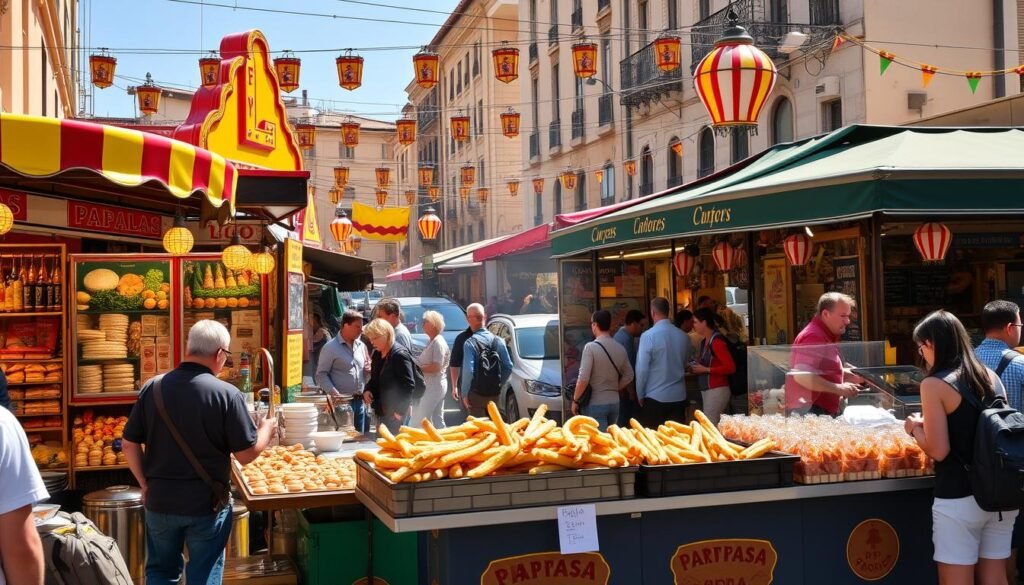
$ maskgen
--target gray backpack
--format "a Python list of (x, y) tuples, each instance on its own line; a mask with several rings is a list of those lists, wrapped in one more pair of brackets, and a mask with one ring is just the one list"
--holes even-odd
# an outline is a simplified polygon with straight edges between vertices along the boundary
[(58, 513), (60, 517), (70, 521), (71, 525), (57, 527), (40, 531), (45, 561), (45, 585), (132, 585), (130, 572), (114, 539), (101, 533), (93, 523), (82, 514), (77, 512), (72, 514)]

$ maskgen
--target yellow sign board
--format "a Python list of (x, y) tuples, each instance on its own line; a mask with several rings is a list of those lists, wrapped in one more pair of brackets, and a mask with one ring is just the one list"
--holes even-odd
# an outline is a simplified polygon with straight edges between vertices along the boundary
[(302, 227), (301, 238), (304, 244), (311, 244), (319, 247), (322, 243), (316, 210), (314, 192), (310, 186), (307, 206), (302, 213)]
[(301, 243), (292, 239), (287, 239), (284, 241), (285, 249), (285, 263), (287, 272), (303, 274), (302, 247)]
[(284, 386), (289, 387), (296, 385), (301, 385), (302, 381), (303, 349), (303, 333), (288, 333), (286, 340), (286, 344), (284, 372)]

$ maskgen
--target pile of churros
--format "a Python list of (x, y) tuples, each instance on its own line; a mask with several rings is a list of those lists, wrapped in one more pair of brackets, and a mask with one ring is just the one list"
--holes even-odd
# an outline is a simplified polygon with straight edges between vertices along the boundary
[(494, 474), (535, 474), (572, 469), (616, 468), (642, 464), (653, 465), (682, 464), (758, 458), (775, 447), (774, 440), (765, 439), (746, 447), (727, 441), (701, 411), (696, 411), (697, 420), (687, 425), (670, 421), (656, 430), (647, 429), (632, 419), (629, 428), (610, 426), (607, 432), (600, 431), (597, 420), (584, 416), (571, 417), (561, 426), (545, 417), (547, 409), (543, 404), (530, 419), (524, 418), (510, 424), (503, 421), (495, 403), (488, 404), (489, 419), (471, 417), (462, 425), (438, 430), (427, 420), (422, 420), (422, 428), (402, 427), (397, 437), (382, 426), (378, 428), (380, 450), (356, 451), (356, 457), (373, 465), (376, 470), (394, 482), (420, 482), (449, 478), (479, 478)]

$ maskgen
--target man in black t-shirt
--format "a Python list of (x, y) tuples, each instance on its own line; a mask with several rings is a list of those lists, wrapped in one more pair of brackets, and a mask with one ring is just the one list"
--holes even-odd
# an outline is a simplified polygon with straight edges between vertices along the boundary
[(463, 409), (468, 408), (464, 398), (460, 396), (459, 390), (460, 386), (460, 372), (464, 354), (464, 347), (466, 342), (473, 334), (472, 328), (469, 327), (457, 336), (451, 349), (449, 360), (449, 370), (451, 378), (452, 397), (456, 400)]
[[(185, 571), (188, 584), (220, 583), (223, 569), (223, 553), (231, 531), (231, 506), (219, 504), (219, 496), (201, 477), (177, 443), (161, 416), (154, 398), (154, 386), (152, 378), (144, 386), (125, 426), (123, 447), (130, 469), (141, 487), (146, 511), (146, 583), (178, 583), (183, 569), (182, 552), (187, 543), (190, 558)], [(262, 419), (257, 430), (242, 394), (236, 387), (217, 378), (230, 354), (230, 336), (224, 325), (212, 320), (197, 321), (189, 333), (185, 361), (162, 377), (160, 392), (169, 418), (211, 480), (230, 485), (229, 470), (231, 454), (243, 465), (253, 461), (269, 443), (276, 429), (276, 419)]]

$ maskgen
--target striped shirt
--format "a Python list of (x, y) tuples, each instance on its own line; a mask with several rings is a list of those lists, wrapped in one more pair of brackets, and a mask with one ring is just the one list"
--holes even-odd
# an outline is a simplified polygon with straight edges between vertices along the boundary
[[(1024, 355), (1017, 354), (1001, 374), (1000, 378), (1006, 390), (1009, 406), (1018, 410), (1022, 408), (1022, 386), (1024, 386)], [(975, 351), (977, 358), (987, 367), (994, 371), (998, 368), (1003, 355), (1008, 352), (1012, 351), (1005, 342), (991, 338), (985, 338), (978, 346)]]

